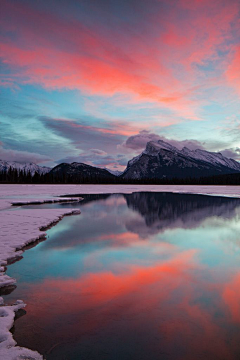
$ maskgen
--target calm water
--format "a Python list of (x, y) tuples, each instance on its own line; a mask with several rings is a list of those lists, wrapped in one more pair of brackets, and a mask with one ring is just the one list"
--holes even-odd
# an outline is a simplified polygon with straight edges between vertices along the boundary
[[(202, 359), (209, 360), (220, 359), (225, 360), (240, 359), (240, 199), (160, 193), (136, 193), (131, 195), (87, 196), (84, 202), (73, 205), (81, 208), (81, 215), (66, 217), (48, 232), (48, 239), (24, 253), (24, 259), (9, 266), (7, 273), (17, 279), (17, 288), (4, 298), (6, 302), (21, 298), (27, 303), (26, 314), (18, 318), (13, 329), (15, 338), (19, 345), (35, 349), (46, 356), (46, 360), (126, 360), (179, 359), (188, 360)], [(44, 207), (65, 207), (69, 206), (53, 204)]]

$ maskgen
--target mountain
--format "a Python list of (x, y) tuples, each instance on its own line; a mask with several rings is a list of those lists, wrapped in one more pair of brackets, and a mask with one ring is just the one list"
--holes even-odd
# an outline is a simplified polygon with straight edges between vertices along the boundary
[(43, 167), (38, 165), (34, 163), (23, 163), (12, 161), (8, 161), (0, 160), (0, 172), (4, 172), (9, 170), (10, 168), (25, 171), (27, 174), (29, 170), (32, 176), (36, 173), (34, 172), (36, 172), (40, 174), (44, 174), (48, 173), (51, 169), (51, 168), (43, 166)]
[(240, 173), (240, 163), (232, 159), (229, 159), (225, 157), (220, 153), (209, 152), (201, 149), (191, 150), (185, 147), (181, 150), (162, 140), (158, 140), (157, 142), (153, 141), (148, 142), (145, 149), (141, 154), (129, 161), (126, 169), (121, 177), (127, 180), (133, 179), (174, 178), (185, 178), (192, 177), (196, 178), (217, 175), (235, 173)]
[(108, 172), (118, 177), (119, 176), (123, 174), (123, 171), (115, 170), (113, 170), (105, 168)]
[[(62, 163), (51, 169), (47, 167), (42, 167), (32, 163), (24, 163), (5, 161), (0, 161), (0, 182), (18, 182), (31, 181), (47, 183), (128, 183), (134, 182), (145, 183), (176, 183), (176, 179), (182, 183), (188, 184), (193, 180), (195, 185), (199, 181), (203, 184), (239, 184), (240, 178), (240, 163), (232, 159), (227, 158), (220, 153), (210, 152), (201, 149), (191, 150), (186, 147), (180, 150), (168, 143), (161, 140), (148, 142), (144, 151), (140, 154), (129, 161), (125, 170), (123, 173), (116, 171), (100, 168), (82, 163), (75, 162), (71, 163)], [(11, 167), (12, 169), (25, 170), (26, 173), (30, 172), (33, 177), (35, 172), (46, 175), (43, 177), (34, 177), (34, 179), (30, 179), (23, 174), (18, 174), (17, 178), (6, 173)]]
[(239, 172), (240, 170), (240, 163), (232, 159), (227, 158), (223, 156), (220, 152), (216, 153), (217, 152), (209, 152), (205, 150), (200, 149), (192, 150), (194, 151), (187, 149), (189, 148), (183, 147), (182, 151), (185, 155), (190, 157), (194, 159), (200, 160), (211, 163), (211, 164), (220, 165), (224, 166), (237, 171)]
[(66, 163), (62, 163), (56, 166), (51, 170), (49, 174), (56, 175), (60, 177), (60, 178), (64, 177), (68, 179), (68, 180), (72, 180), (76, 179), (77, 183), (79, 181), (87, 181), (91, 180), (92, 181), (96, 179), (97, 182), (107, 179), (111, 180), (116, 178), (115, 175), (111, 174), (108, 170), (92, 166), (82, 163), (80, 163), (74, 162), (70, 164)]

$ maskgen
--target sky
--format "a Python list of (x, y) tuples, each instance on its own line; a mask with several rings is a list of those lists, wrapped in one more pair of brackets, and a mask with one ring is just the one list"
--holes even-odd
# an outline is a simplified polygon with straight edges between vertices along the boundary
[(53, 166), (62, 162), (82, 162), (96, 166), (122, 170), (126, 167), (127, 161), (141, 152), (148, 141), (162, 139), (168, 141), (180, 149), (184, 146), (194, 149), (199, 148), (211, 151), (220, 151), (225, 155), (240, 161), (240, 0), (80, 0), (43, 0), (1, 0), (0, 37), (1, 98), (0, 115), (0, 160), (31, 161), (42, 165)]

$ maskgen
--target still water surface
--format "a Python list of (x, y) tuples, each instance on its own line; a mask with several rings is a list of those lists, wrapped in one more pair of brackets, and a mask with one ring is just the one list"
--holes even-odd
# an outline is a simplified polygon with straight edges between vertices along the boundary
[(27, 303), (26, 314), (17, 319), (13, 331), (18, 344), (37, 350), (49, 360), (171, 360), (176, 359), (235, 360), (240, 359), (240, 199), (164, 193), (136, 193), (127, 195), (114, 195), (86, 196), (84, 201), (78, 204), (62, 205), (45, 205), (41, 207), (80, 207), (82, 215), (66, 217), (54, 227), (47, 231), (48, 239), (25, 252), (22, 260), (9, 266), (7, 273), (17, 279), (17, 288), (5, 297), (6, 303), (21, 298)]

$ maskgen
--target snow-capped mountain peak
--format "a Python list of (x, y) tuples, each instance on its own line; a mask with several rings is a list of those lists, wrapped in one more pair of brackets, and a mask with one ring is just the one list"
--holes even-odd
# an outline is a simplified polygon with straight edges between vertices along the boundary
[(30, 171), (31, 175), (34, 175), (35, 173), (36, 172), (40, 174), (44, 174), (48, 173), (51, 169), (51, 168), (43, 166), (40, 166), (34, 163), (23, 163), (12, 161), (10, 161), (0, 160), (0, 172), (8, 171), (10, 168), (25, 171), (26, 173)]
[(178, 153), (179, 151), (177, 148), (166, 142), (162, 140), (158, 140), (157, 142), (155, 141), (151, 141), (147, 143), (146, 148), (143, 152), (145, 154), (152, 155), (150, 154), (155, 154), (155, 153), (160, 151), (161, 149), (170, 151)]
[(108, 172), (116, 176), (118, 176), (122, 175), (123, 171), (108, 169), (109, 168), (105, 168)]
[(172, 178), (174, 177), (179, 178), (193, 178), (240, 172), (240, 163), (224, 156), (219, 152), (210, 152), (202, 149), (190, 150), (189, 148), (185, 147), (181, 150), (162, 140), (157, 141), (151, 141), (147, 143), (146, 148), (141, 154), (129, 161), (126, 169), (123, 174), (123, 177), (127, 179), (140, 179), (163, 178), (167, 177)]
[(182, 149), (182, 153), (187, 156), (192, 158), (210, 163), (214, 165), (220, 165), (240, 171), (240, 163), (232, 159), (226, 158), (228, 157), (223, 156), (221, 152), (211, 152), (201, 149), (191, 150), (185, 147)]
[[(129, 160), (128, 164), (128, 168), (132, 166), (134, 164), (140, 159), (143, 154), (153, 156), (157, 154), (160, 150), (166, 150), (177, 153), (180, 151), (177, 148), (166, 142), (162, 140), (157, 140), (159, 141), (151, 141), (147, 143), (146, 148), (143, 152), (130, 160)], [(124, 173), (126, 171), (125, 169)]]

